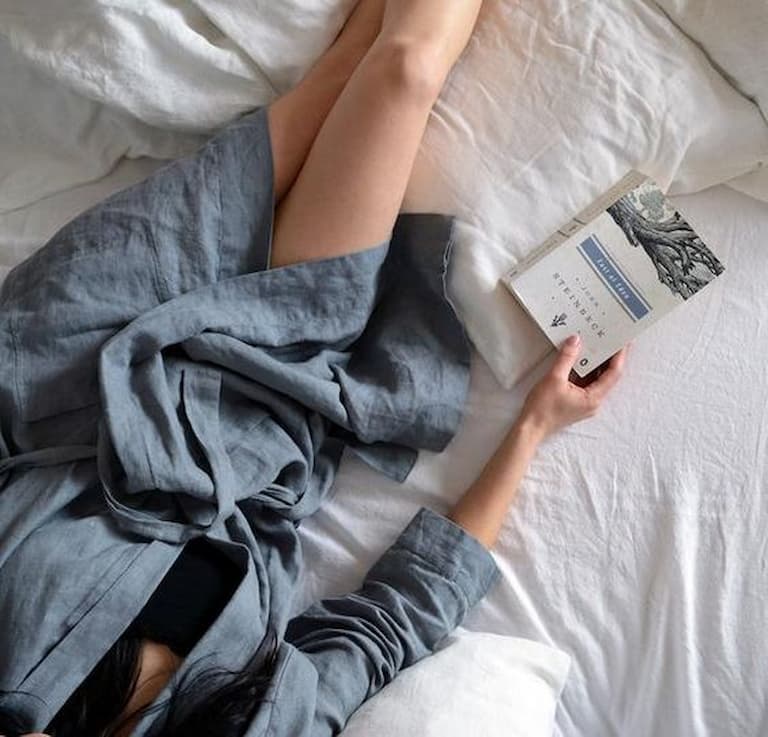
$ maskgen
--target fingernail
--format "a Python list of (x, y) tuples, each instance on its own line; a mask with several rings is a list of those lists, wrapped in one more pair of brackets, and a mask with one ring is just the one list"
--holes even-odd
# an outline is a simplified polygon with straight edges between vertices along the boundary
[(568, 337), (566, 344), (570, 346), (575, 346), (579, 344), (580, 340), (580, 336), (576, 334)]

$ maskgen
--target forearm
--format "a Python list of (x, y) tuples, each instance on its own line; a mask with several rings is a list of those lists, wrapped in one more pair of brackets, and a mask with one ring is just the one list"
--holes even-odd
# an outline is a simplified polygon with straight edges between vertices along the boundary
[(579, 337), (573, 334), (563, 343), (554, 362), (547, 373), (529, 393), (519, 417), (476, 481), (467, 491), (447, 516), (488, 548), (494, 545), (510, 504), (516, 495), (518, 486), (540, 442), (563, 427), (593, 416), (608, 392), (617, 382), (621, 374), (626, 356), (626, 347), (611, 358), (608, 368), (594, 381), (586, 387), (579, 387), (569, 382), (569, 375), (579, 355)]
[(510, 505), (516, 495), (519, 484), (543, 436), (541, 431), (523, 418), (518, 418), (497, 450), (485, 466), (478, 478), (469, 488), (447, 516), (476, 538), (487, 548), (491, 548), (495, 542)]

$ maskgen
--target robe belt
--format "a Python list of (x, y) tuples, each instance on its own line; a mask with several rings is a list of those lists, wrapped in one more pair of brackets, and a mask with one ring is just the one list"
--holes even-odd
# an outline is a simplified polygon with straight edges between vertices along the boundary
[(83, 445), (50, 447), (19, 454), (0, 459), (0, 475), (15, 469), (49, 466), (89, 458), (95, 458), (97, 454), (97, 446)]

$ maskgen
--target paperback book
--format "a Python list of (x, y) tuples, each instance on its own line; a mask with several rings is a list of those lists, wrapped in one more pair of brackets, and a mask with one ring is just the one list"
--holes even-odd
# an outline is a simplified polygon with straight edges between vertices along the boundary
[(581, 351), (574, 368), (577, 375), (584, 378), (650, 325), (701, 290), (724, 271), (724, 266), (651, 179), (632, 170), (593, 204), (559, 229), (528, 257), (503, 277), (503, 282), (554, 345), (558, 347), (569, 334), (581, 335)]

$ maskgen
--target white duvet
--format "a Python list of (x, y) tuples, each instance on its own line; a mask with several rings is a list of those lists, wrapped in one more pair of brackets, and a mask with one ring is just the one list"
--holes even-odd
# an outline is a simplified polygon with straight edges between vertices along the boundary
[[(557, 714), (556, 734), (562, 737), (763, 737), (768, 730), (768, 647), (764, 638), (768, 620), (765, 594), (768, 455), (768, 291), (768, 206), (722, 186), (674, 200), (726, 265), (728, 271), (709, 288), (706, 299), (691, 300), (636, 340), (624, 377), (599, 416), (572, 427), (543, 445), (531, 466), (493, 552), (504, 576), (500, 584), (467, 618), (465, 627), (552, 644), (572, 657), (571, 670)], [(496, 446), (546, 362), (532, 371), (510, 391), (501, 388), (483, 360), (475, 356), (465, 421), (458, 436), (443, 454), (422, 453), (406, 484), (392, 483), (350, 456), (344, 459), (331, 500), (301, 528), (308, 571), (296, 599), (296, 612), (318, 597), (351, 591), (421, 505), (445, 512), (472, 480)], [(154, 163), (126, 162), (101, 182), (58, 195), (34, 207), (0, 217), (0, 277), (78, 211), (149, 173)], [(516, 690), (507, 692), (508, 705), (525, 696)]]
[[(687, 302), (636, 340), (623, 378), (597, 417), (575, 425), (543, 444), (528, 471), (493, 552), (505, 578), (465, 621), (466, 628), (528, 638), (556, 646), (572, 657), (572, 667), (558, 710), (555, 734), (564, 737), (764, 737), (768, 732), (768, 607), (766, 603), (768, 504), (768, 289), (768, 206), (722, 186), (674, 200), (728, 267), (705, 299)], [(546, 362), (509, 391), (501, 388), (479, 358), (475, 363), (467, 417), (459, 435), (442, 455), (422, 454), (405, 487), (386, 481), (350, 457), (341, 469), (334, 498), (302, 529), (309, 567), (301, 605), (321, 595), (338, 594), (360, 584), (363, 572), (421, 504), (445, 513), (473, 479), (502, 436)]]
[[(684, 305), (638, 340), (624, 381), (599, 417), (573, 427), (540, 449), (495, 552), (505, 581), (469, 619), (467, 626), (554, 643), (574, 657), (557, 728), (566, 737), (646, 737), (761, 735), (766, 733), (765, 567), (768, 370), (758, 358), (767, 351), (768, 207), (722, 187), (678, 200), (681, 209), (725, 263), (728, 271), (708, 293)], [(421, 504), (443, 511), (480, 469), (538, 373), (546, 345), (497, 284), (499, 274), (631, 165), (648, 173), (675, 192), (694, 191), (748, 172), (746, 188), (759, 195), (760, 163), (768, 158), (768, 127), (753, 94), (710, 62), (704, 39), (691, 40), (655, 2), (577, 3), (563, 0), (487, 1), (475, 36), (435, 108), (408, 188), (406, 209), (454, 212), (465, 220), (450, 289), (483, 360), (476, 359), (467, 420), (460, 435), (443, 456), (423, 455), (406, 487), (390, 484), (350, 459), (342, 468), (335, 498), (303, 531), (310, 559), (323, 562), (305, 583), (301, 604), (318, 595), (349, 590)], [(98, 180), (123, 157), (173, 157), (192, 149), (213, 129), (290, 86), (336, 32), (350, 3), (331, 0), (185, 2), (0, 0), (0, 267), (7, 270), (83, 207), (150, 172), (158, 163), (145, 159), (123, 164), (105, 180), (71, 191), (76, 184)], [(758, 48), (742, 64), (763, 59)]]
[[(633, 0), (604, 3), (574, 3), (569, 0), (486, 0), (474, 37), (451, 76), (431, 118), (404, 203), (405, 209), (450, 211), (468, 222), (455, 252), (458, 266), (450, 289), (472, 339), (501, 382), (509, 387), (549, 350), (498, 281), (500, 275), (632, 166), (649, 174), (670, 191), (693, 191), (755, 170), (768, 155), (768, 126), (755, 102), (737, 90), (655, 3)], [(65, 4), (39, 0), (0, 0), (0, 82), (4, 97), (0, 117), (0, 211), (22, 206), (41, 196), (105, 174), (121, 156), (174, 157), (198, 145), (202, 135), (290, 86), (334, 37), (352, 3), (348, 0), (74, 0)], [(759, 48), (744, 59), (761, 58)]]

